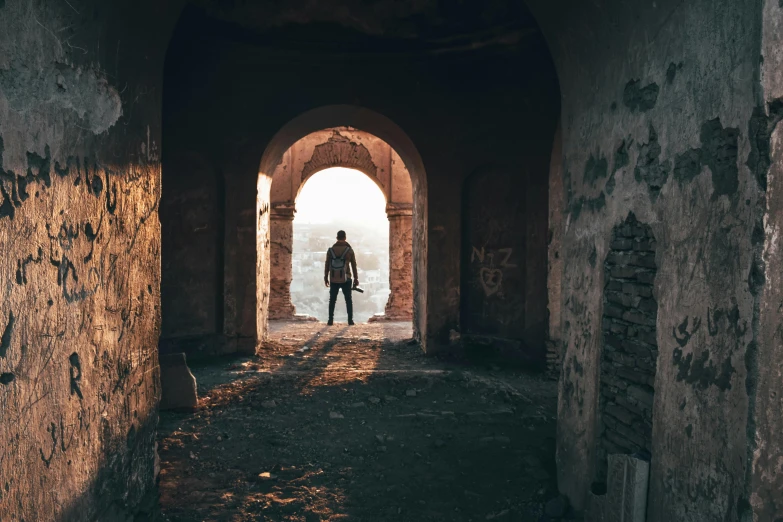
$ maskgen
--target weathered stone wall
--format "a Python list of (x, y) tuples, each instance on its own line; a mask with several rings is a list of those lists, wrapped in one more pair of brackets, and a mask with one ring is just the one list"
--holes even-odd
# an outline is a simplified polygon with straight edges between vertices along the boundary
[[(180, 79), (189, 75), (188, 62), (180, 58), (181, 54), (195, 52), (190, 38), (181, 36), (181, 22), (174, 32), (166, 51), (166, 67), (164, 72), (163, 173), (163, 190), (161, 200), (161, 216), (163, 247), (162, 336), (159, 349), (164, 353), (185, 352), (190, 356), (237, 353), (254, 354), (259, 323), (256, 278), (257, 236), (256, 177), (252, 184), (240, 183), (233, 173), (244, 170), (257, 171), (259, 156), (243, 148), (244, 141), (239, 139), (222, 142), (219, 136), (210, 142), (209, 122), (196, 109), (215, 78), (207, 76), (198, 82), (198, 88), (181, 86)], [(203, 48), (199, 57), (199, 67), (216, 67), (215, 57)]]
[(529, 155), (524, 170), (496, 168), (481, 169), (466, 180), (463, 190), (463, 246), (461, 295), (461, 333), (508, 356), (543, 365), (546, 359), (547, 301), (546, 277), (547, 273), (547, 195), (549, 154)]
[[(382, 138), (409, 162), (400, 143), (409, 142), (421, 160), (420, 177), (412, 176), (414, 241), (420, 242), (413, 250), (413, 266), (422, 272), (419, 292), (414, 285), (416, 332), (421, 332), (423, 344), (429, 351), (448, 346), (449, 332), (460, 327), (460, 285), (462, 249), (461, 208), (463, 181), (473, 172), (493, 164), (523, 175), (532, 158), (544, 157), (540, 179), (546, 191), (546, 174), (558, 112), (557, 85), (548, 52), (539, 33), (514, 32), (515, 44), (482, 46), (472, 50), (458, 48), (442, 54), (406, 50), (399, 54), (368, 53), (366, 44), (359, 51), (313, 48), (304, 53), (282, 40), (257, 40), (242, 28), (213, 24), (196, 13), (182, 23), (189, 28), (171, 42), (180, 49), (166, 62), (179, 70), (170, 87), (178, 94), (167, 108), (168, 124), (177, 136), (177, 147), (211, 152), (226, 180), (226, 221), (238, 210), (236, 200), (254, 192), (260, 158), (278, 132), (297, 117), (322, 107), (349, 104), (356, 108), (322, 126), (308, 129), (308, 133), (327, 128), (349, 125)], [(389, 119), (393, 125), (364, 126), (350, 122), (362, 121), (361, 107)], [(545, 332), (546, 291), (543, 273), (537, 278), (539, 296), (541, 332)], [(539, 238), (544, 244), (541, 264), (546, 262), (546, 209), (543, 209)], [(302, 134), (273, 152), (280, 157)], [(304, 70), (319, 81), (302, 81), (300, 72)], [(255, 282), (235, 280), (236, 288), (246, 288)], [(233, 295), (226, 289), (226, 302)], [(236, 189), (229, 186), (237, 179)]]
[(290, 296), (290, 285), (292, 278), (293, 219), (296, 198), (307, 180), (319, 171), (334, 167), (352, 168), (364, 173), (380, 187), (387, 203), (386, 211), (389, 218), (390, 256), (390, 292), (385, 311), (386, 319), (411, 320), (413, 311), (412, 252), (412, 214), (413, 198), (410, 174), (398, 154), (385, 142), (372, 134), (347, 127), (341, 127), (314, 132), (301, 138), (284, 153), (272, 176), (271, 195), (272, 214), (270, 227), (271, 239), (271, 279), (269, 319), (291, 319), (296, 312)]
[(526, 178), (515, 172), (495, 170), (482, 170), (467, 179), (463, 192), (465, 196), (463, 211), (464, 232), (463, 243), (471, 249), (463, 253), (463, 276), (461, 294), (461, 328), (463, 334), (480, 334), (522, 340), (525, 332), (526, 290), (526, 236), (522, 231), (526, 230), (526, 199), (519, 197), (525, 194)]
[[(255, 285), (247, 285), (256, 291), (253, 301), (255, 306), (250, 309), (256, 329), (253, 336), (255, 342), (252, 345), (254, 351), (258, 344), (266, 340), (269, 316), (267, 312), (270, 304), (271, 266), (272, 245), (271, 240), (271, 206), (268, 200), (260, 195), (268, 195), (271, 189), (272, 179), (264, 175), (257, 175), (257, 196), (256, 218), (253, 228), (255, 235), (256, 262), (254, 266)], [(246, 276), (241, 279), (247, 282), (252, 276)], [(243, 262), (242, 266), (246, 269), (251, 265)]]
[[(756, 245), (768, 234), (758, 224), (763, 216), (762, 185), (754, 120), (760, 106), (759, 59), (761, 36), (761, 2), (702, 1), (680, 2), (667, 0), (644, 5), (615, 1), (604, 3), (600, 11), (587, 4), (530, 1), (550, 45), (558, 71), (562, 94), (563, 167), (566, 221), (560, 254), (564, 261), (561, 316), (564, 364), (560, 387), (558, 438), (559, 485), (577, 507), (581, 507), (594, 475), (598, 409), (604, 274), (599, 260), (609, 253), (612, 229), (632, 211), (655, 234), (657, 275), (653, 293), (658, 304), (657, 339), (659, 354), (656, 375), (648, 520), (738, 520), (748, 514), (751, 492), (749, 469), (754, 442), (755, 360), (760, 341), (755, 326), (758, 277), (766, 270), (754, 261)], [(770, 432), (764, 444), (776, 444)]]
[(413, 271), (413, 245), (412, 228), (413, 222), (411, 205), (402, 203), (387, 205), (387, 214), (389, 221), (389, 280), (390, 294), (385, 308), (384, 315), (386, 319), (411, 321), (413, 315), (413, 304), (414, 300), (412, 275)]
[(561, 169), (562, 157), (562, 133), (559, 126), (554, 139), (550, 161), (548, 201), (549, 209), (547, 284), (548, 310), (547, 355), (547, 369), (549, 374), (557, 378), (560, 376), (562, 340), (561, 309), (563, 260), (560, 254), (565, 223), (563, 181)]
[(208, 153), (208, 149), (196, 151), (181, 145), (182, 136), (169, 127), (164, 130), (164, 140), (168, 145), (163, 154), (163, 190), (161, 198), (162, 248), (162, 331), (159, 348), (162, 353), (186, 352), (191, 356), (236, 353), (254, 353), (256, 341), (256, 322), (255, 267), (242, 261), (247, 257), (256, 255), (255, 190), (240, 190), (234, 178), (224, 176), (231, 163)]
[(523, 173), (527, 180), (524, 192), (526, 200), (525, 245), (526, 254), (525, 269), (525, 331), (523, 339), (529, 353), (533, 354), (537, 365), (545, 360), (548, 319), (548, 293), (547, 284), (548, 262), (548, 179), (553, 145), (551, 139), (538, 146), (542, 148), (527, 153)]
[(4, 521), (38, 520), (125, 521), (154, 485), (156, 409), (159, 395), (157, 346), (160, 312), (160, 231), (157, 211), (160, 194), (161, 92), (164, 48), (174, 20), (160, 11), (154, 1), (123, 4), (86, 1), (75, 2), (0, 1), (0, 273), (2, 292), (0, 304), (0, 519)]
[(623, 223), (615, 228), (605, 264), (605, 283), (602, 321), (603, 341), (600, 375), (600, 419), (599, 444), (596, 450), (596, 477), (601, 480), (606, 480), (607, 456), (613, 454), (644, 454), (649, 459), (652, 449), (652, 415), (656, 366), (658, 355), (656, 330), (657, 320), (657, 304), (653, 296), (653, 284), (655, 277), (655, 242), (651, 228), (637, 221), (632, 213)]
[(290, 287), (293, 276), (292, 266), (293, 258), (293, 222), (295, 210), (292, 206), (283, 204), (272, 205), (270, 217), (270, 295), (268, 319), (288, 319), (294, 317), (296, 310), (291, 300)]
[(222, 275), (224, 230), (222, 225), (224, 201), (223, 180), (208, 158), (189, 150), (187, 154), (167, 158), (169, 168), (166, 175), (164, 193), (161, 201), (160, 220), (168, 225), (162, 231), (162, 255), (161, 306), (163, 318), (161, 336), (161, 348), (165, 351), (180, 338), (214, 334), (222, 331), (222, 307), (215, 306), (222, 301), (223, 280)]
[(783, 432), (783, 336), (783, 310), (780, 305), (783, 301), (783, 281), (780, 268), (783, 264), (783, 251), (781, 247), (781, 232), (783, 228), (783, 127), (780, 123), (783, 119), (783, 5), (773, 0), (764, 0), (763, 6), (762, 53), (761, 75), (762, 101), (757, 110), (751, 131), (755, 131), (756, 171), (766, 189), (764, 201), (760, 202), (766, 212), (762, 222), (757, 216), (754, 247), (759, 272), (763, 271), (764, 277), (755, 276), (755, 289), (758, 302), (751, 325), (754, 330), (756, 355), (747, 359), (752, 381), (748, 387), (753, 414), (749, 424), (751, 479), (748, 487), (755, 520), (774, 520), (783, 513), (783, 470), (780, 465), (783, 454), (781, 436)]

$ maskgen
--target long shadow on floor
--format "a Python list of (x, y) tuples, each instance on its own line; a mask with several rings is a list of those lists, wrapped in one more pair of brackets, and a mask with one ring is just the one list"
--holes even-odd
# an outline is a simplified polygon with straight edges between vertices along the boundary
[(193, 367), (194, 374), (205, 383), (201, 410), (192, 414), (162, 413), (160, 429), (161, 477), (161, 508), (170, 521), (302, 520), (441, 521), (484, 520), (539, 521), (542, 502), (555, 494), (554, 449), (556, 392), (553, 383), (534, 376), (481, 370), (427, 358), (408, 340), (393, 342), (335, 328), (319, 331), (296, 348), (278, 346), (265, 366), (250, 358)]

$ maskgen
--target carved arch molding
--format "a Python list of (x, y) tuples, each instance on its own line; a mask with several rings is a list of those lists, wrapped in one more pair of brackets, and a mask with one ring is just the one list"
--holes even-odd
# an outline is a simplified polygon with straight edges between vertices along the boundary
[(350, 168), (358, 170), (377, 179), (377, 168), (368, 149), (363, 144), (354, 142), (334, 130), (331, 137), (325, 142), (316, 146), (310, 159), (303, 167), (301, 180), (305, 181), (316, 172), (329, 168), (338, 167)]

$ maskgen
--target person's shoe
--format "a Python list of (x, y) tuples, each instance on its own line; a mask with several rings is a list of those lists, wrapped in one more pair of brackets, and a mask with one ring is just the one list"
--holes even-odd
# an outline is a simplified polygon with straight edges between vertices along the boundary
[(351, 326), (355, 324), (353, 320), (349, 320), (348, 323), (349, 326)]
[(328, 326), (332, 326), (333, 324), (333, 320), (331, 319), (329, 320), (328, 320), (327, 324)]

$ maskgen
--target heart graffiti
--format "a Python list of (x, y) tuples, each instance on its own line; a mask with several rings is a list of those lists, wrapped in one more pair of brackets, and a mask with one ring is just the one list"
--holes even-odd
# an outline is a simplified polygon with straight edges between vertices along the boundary
[(503, 275), (501, 269), (482, 267), (480, 270), (480, 280), (486, 296), (491, 296), (499, 291), (502, 281)]

